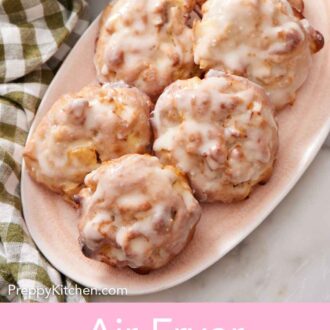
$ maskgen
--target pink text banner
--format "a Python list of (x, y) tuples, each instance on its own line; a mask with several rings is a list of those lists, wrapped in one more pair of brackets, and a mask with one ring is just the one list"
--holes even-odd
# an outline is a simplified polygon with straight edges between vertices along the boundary
[(330, 330), (330, 304), (210, 304), (206, 303), (186, 304), (159, 304), (151, 303), (147, 304), (136, 303), (132, 304), (0, 304), (0, 330), (22, 330), (26, 329), (37, 330), (148, 330), (324, 330)]

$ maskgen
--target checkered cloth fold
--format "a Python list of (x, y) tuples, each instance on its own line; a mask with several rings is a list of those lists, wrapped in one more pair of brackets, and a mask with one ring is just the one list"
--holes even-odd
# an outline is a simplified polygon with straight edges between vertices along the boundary
[(28, 131), (42, 97), (56, 70), (71, 48), (88, 25), (87, 20), (83, 18), (85, 6), (85, 0), (0, 0), (0, 301), (84, 301), (83, 297), (78, 295), (66, 296), (55, 293), (47, 297), (43, 295), (31, 296), (32, 290), (17, 294), (13, 292), (9, 295), (9, 288), (13, 285), (21, 289), (44, 289), (58, 286), (71, 287), (75, 284), (67, 279), (51, 266), (38, 250), (29, 235), (22, 217), (20, 194), (20, 174), (23, 148)]

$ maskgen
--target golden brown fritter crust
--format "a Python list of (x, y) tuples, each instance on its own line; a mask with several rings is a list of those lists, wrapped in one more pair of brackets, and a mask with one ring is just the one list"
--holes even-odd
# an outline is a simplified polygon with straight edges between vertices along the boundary
[(271, 175), (278, 148), (278, 137), (277, 126), (273, 114), (273, 106), (262, 88), (244, 78), (228, 75), (214, 70), (208, 74), (204, 80), (194, 78), (184, 81), (179, 81), (169, 86), (160, 97), (155, 108), (152, 121), (155, 138), (153, 149), (163, 163), (174, 165), (187, 174), (194, 192), (200, 201), (213, 202), (217, 201), (226, 202), (238, 201), (247, 197), (256, 184), (267, 181)]
[(195, 61), (203, 70), (216, 69), (223, 70), (229, 73), (246, 77), (264, 87), (269, 94), (273, 103), (279, 109), (294, 102), (297, 91), (306, 79), (312, 63), (312, 55), (321, 49), (324, 43), (323, 36), (310, 25), (303, 15), (303, 2), (299, 0), (293, 0), (289, 2), (285, 0), (234, 0), (230, 1), (208, 0), (203, 6), (203, 19), (195, 24), (194, 33), (195, 42), (194, 51)]
[(85, 182), (87, 187), (80, 192), (79, 197), (82, 208), (82, 212), (79, 226), (82, 251), (89, 257), (117, 267), (128, 267), (144, 273), (164, 266), (180, 252), (191, 239), (196, 225), (201, 215), (201, 208), (193, 196), (190, 188), (184, 176), (175, 167), (162, 165), (156, 157), (145, 155), (128, 155), (106, 163), (87, 176)]
[(30, 174), (37, 182), (41, 183), (50, 189), (64, 196), (67, 200), (72, 201), (72, 197), (81, 189), (85, 175), (98, 167), (102, 161), (113, 159), (128, 153), (144, 153), (148, 151), (151, 135), (149, 124), (149, 113), (152, 107), (152, 103), (146, 95), (135, 88), (131, 88), (121, 82), (115, 85), (108, 85), (101, 87), (95, 85), (86, 87), (78, 93), (63, 96), (52, 107), (42, 120), (25, 147), (24, 156), (27, 168)]
[(192, 30), (187, 23), (195, 4), (195, 0), (118, 0), (107, 8), (101, 17), (100, 32), (96, 47), (95, 64), (99, 80), (103, 82), (122, 80), (139, 88), (155, 100), (167, 85), (178, 79), (183, 79), (193, 76), (198, 70), (194, 63), (192, 41), (193, 37)]

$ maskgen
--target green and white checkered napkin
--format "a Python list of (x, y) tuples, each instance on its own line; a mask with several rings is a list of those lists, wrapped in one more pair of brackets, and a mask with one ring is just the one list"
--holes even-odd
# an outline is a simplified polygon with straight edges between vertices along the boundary
[(87, 21), (82, 18), (85, 7), (85, 0), (0, 0), (0, 301), (84, 301), (83, 297), (76, 295), (68, 297), (55, 293), (49, 297), (43, 296), (32, 296), (26, 291), (19, 294), (9, 294), (9, 287), (15, 286), (22, 289), (44, 289), (58, 286), (71, 287), (75, 284), (67, 279), (51, 266), (38, 250), (28, 234), (22, 215), (20, 196), (20, 174), (22, 158), (22, 153), (28, 131), (42, 97), (56, 70), (71, 48), (88, 25)]

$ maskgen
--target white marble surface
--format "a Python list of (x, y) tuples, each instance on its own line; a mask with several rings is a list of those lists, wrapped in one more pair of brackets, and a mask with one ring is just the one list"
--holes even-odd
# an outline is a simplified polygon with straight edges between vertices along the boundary
[[(264, 302), (285, 301), (303, 302), (310, 301), (317, 302), (330, 301), (330, 137), (309, 169), (293, 190), (260, 227), (235, 249), (211, 268), (189, 281), (177, 287), (156, 294), (134, 297), (93, 297), (92, 301), (126, 302), (135, 301), (176, 301), (180, 302), (203, 301), (260, 301)], [(104, 0), (89, 0), (90, 6), (89, 11), (94, 18), (108, 1)]]

